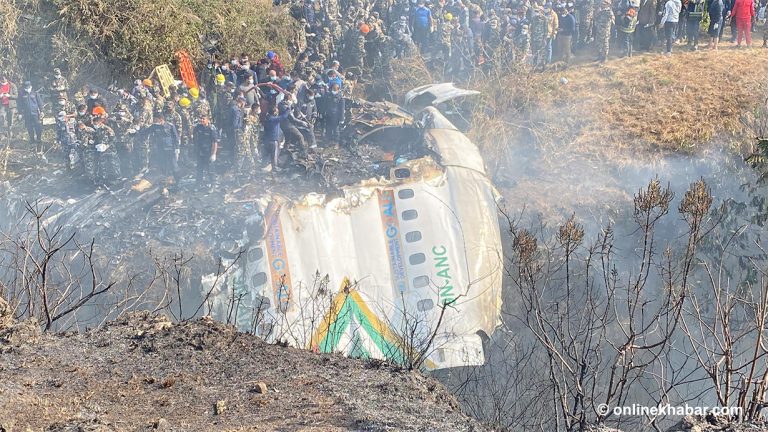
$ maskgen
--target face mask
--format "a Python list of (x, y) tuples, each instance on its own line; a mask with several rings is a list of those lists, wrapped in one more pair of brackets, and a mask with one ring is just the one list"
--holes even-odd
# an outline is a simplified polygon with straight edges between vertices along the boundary
[(229, 70), (228, 66), (226, 65), (224, 65), (221, 67), (222, 71), (226, 71), (225, 72)]
[(253, 85), (254, 83), (254, 81), (252, 80), (248, 80), (247, 83), (249, 85)]
[(283, 76), (283, 80), (288, 81), (290, 81), (290, 77), (288, 76)]
[(332, 91), (331, 93), (334, 95), (338, 95), (339, 92), (337, 91)]
[(278, 79), (278, 77), (276, 76), (271, 76), (270, 79), (272, 81), (277, 81)]
[(31, 92), (32, 91), (32, 87), (25, 87), (25, 89), (27, 92)]
[(92, 95), (94, 94), (90, 95), (90, 98), (94, 100), (98, 98), (98, 95)]
[(78, 113), (78, 115), (83, 116), (86, 114), (86, 111), (82, 111)]
[(56, 79), (61, 78), (61, 74), (56, 74), (54, 75)]

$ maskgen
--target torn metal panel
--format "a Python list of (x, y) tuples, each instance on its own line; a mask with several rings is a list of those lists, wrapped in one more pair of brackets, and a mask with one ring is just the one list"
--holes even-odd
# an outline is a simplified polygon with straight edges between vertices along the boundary
[(430, 84), (418, 87), (406, 93), (405, 98), (406, 107), (414, 109), (422, 109), (428, 106), (436, 106), (445, 102), (462, 97), (480, 95), (480, 91), (469, 90), (458, 88), (452, 83), (439, 83), (437, 84)]
[[(477, 148), (435, 109), (427, 109), (422, 145), (432, 148), (415, 159), (394, 163), (388, 175), (341, 187), (340, 197), (309, 193), (304, 199), (292, 200), (273, 195), (259, 201), (260, 210), (250, 222), (263, 227), (241, 241), (245, 252), (239, 261), (229, 260), (223, 264), (234, 264), (224, 277), (207, 276), (203, 281), (203, 292), (213, 290), (211, 314), (219, 319), (232, 315), (232, 304), (237, 303), (236, 320), (240, 329), (253, 331), (269, 341), (285, 341), (296, 347), (404, 362), (424, 349), (429, 369), (484, 364), (484, 357), (480, 332), (490, 335), (500, 323), (502, 263), (501, 246), (494, 191)], [(425, 348), (434, 331), (433, 345)]]

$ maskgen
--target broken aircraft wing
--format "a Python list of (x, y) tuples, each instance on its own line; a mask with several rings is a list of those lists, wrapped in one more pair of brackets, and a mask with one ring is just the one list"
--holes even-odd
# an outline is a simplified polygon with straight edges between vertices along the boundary
[(436, 106), (442, 103), (461, 97), (468, 96), (479, 95), (480, 91), (469, 90), (458, 88), (452, 83), (447, 83), (429, 84), (415, 88), (406, 93), (405, 98), (405, 103), (407, 108), (421, 109), (430, 106)]

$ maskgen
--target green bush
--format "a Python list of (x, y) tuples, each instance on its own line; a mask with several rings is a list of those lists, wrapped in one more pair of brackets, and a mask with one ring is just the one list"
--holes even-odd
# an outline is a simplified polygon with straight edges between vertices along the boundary
[[(124, 81), (129, 78), (147, 76), (156, 65), (173, 63), (176, 50), (188, 49), (198, 69), (209, 58), (201, 42), (206, 36), (214, 36), (220, 40), (219, 49), (226, 55), (248, 53), (253, 57), (263, 56), (265, 51), (271, 49), (280, 53), (286, 59), (290, 57), (285, 50), (297, 24), (283, 7), (274, 7), (270, 0), (6, 0), (0, 0), (0, 14), (19, 27), (4, 26), (0, 33), (0, 47), (7, 63), (18, 64), (24, 75), (43, 77), (54, 65), (60, 67), (77, 81)], [(5, 13), (6, 10), (21, 12), (15, 14)]]

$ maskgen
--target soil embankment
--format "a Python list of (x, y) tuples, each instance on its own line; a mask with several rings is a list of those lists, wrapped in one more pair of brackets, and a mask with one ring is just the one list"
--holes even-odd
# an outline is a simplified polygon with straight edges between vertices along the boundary
[(332, 431), (354, 430), (367, 431), (482, 431), (487, 430), (460, 412), (456, 399), (439, 383), (418, 373), (396, 370), (377, 362), (357, 360), (266, 344), (255, 337), (207, 319), (175, 325), (164, 319), (146, 314), (135, 314), (109, 324), (102, 329), (81, 334), (49, 335), (38, 336), (28, 331), (20, 336), (0, 331), (0, 430), (97, 431), (173, 430)]

